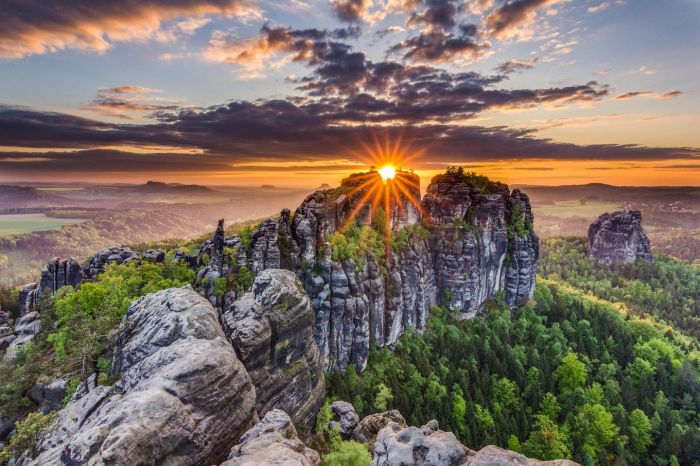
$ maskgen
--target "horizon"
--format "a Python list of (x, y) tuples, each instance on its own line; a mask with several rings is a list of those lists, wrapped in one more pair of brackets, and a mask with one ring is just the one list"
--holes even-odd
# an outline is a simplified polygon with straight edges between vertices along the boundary
[(144, 182), (155, 176), (164, 182), (251, 186), (269, 184), (304, 187), (325, 182), (332, 184), (375, 161), (413, 167), (424, 181), (455, 164), (509, 184), (550, 185), (605, 183), (621, 186), (700, 186), (700, 86), (696, 78), (700, 71), (699, 3), (693, 1), (557, 0), (311, 0), (307, 1), (187, 0), (174, 5), (162, 0), (113, 8), (109, 2), (79, 0), (72, 9), (41, 10), (22, 0), (0, 13), (5, 27), (0, 36), (0, 183), (35, 182), (91, 183)]

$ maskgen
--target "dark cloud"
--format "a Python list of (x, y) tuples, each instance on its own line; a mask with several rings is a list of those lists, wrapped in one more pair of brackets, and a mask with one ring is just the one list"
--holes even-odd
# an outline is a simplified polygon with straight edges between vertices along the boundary
[(629, 92), (619, 95), (614, 98), (617, 100), (626, 100), (631, 99), (636, 97), (640, 97), (651, 96), (653, 92), (647, 91), (636, 91), (632, 92)]
[(331, 6), (336, 16), (343, 21), (354, 22), (361, 21), (371, 4), (371, 0), (331, 0)]
[(75, 0), (66, 3), (54, 0), (4, 0), (0, 12), (0, 57), (17, 58), (65, 49), (78, 49), (103, 52), (117, 42), (139, 41), (149, 39), (167, 39), (161, 23), (177, 19), (202, 17), (208, 15), (234, 15), (249, 12), (254, 7), (246, 0)]
[(487, 28), (491, 34), (497, 37), (508, 37), (514, 34), (517, 28), (528, 25), (533, 21), (538, 10), (544, 7), (566, 2), (568, 0), (510, 0), (489, 14), (485, 19), (485, 23)]
[(504, 62), (496, 66), (494, 69), (500, 73), (504, 74), (508, 74), (520, 71), (534, 68), (536, 63), (540, 60), (536, 57), (529, 60), (520, 60), (512, 59)]
[(405, 51), (403, 58), (416, 62), (430, 62), (439, 63), (448, 61), (456, 58), (465, 56), (476, 57), (488, 48), (488, 46), (478, 42), (473, 35), (472, 30), (469, 26), (465, 26), (461, 35), (435, 30), (424, 32), (398, 43), (391, 47), (390, 52)]
[(414, 11), (409, 17), (407, 23), (410, 25), (426, 25), (435, 30), (440, 30), (447, 31), (453, 29), (456, 23), (456, 17), (463, 9), (457, 1), (453, 0), (423, 0), (424, 10), (420, 11)]

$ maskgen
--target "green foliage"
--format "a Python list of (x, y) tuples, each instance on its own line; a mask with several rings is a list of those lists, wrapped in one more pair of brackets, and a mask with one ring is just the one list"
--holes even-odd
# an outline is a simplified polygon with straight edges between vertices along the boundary
[(244, 247), (246, 251), (250, 251), (252, 242), (252, 235), (257, 231), (259, 227), (259, 223), (255, 223), (257, 224), (246, 225), (240, 229), (236, 233), (240, 238), (242, 246)]
[(510, 241), (515, 237), (524, 237), (531, 233), (533, 228), (531, 223), (527, 222), (522, 212), (519, 204), (516, 204), (512, 209), (507, 224), (507, 234)]
[(218, 297), (222, 297), (227, 291), (227, 279), (224, 277), (219, 277), (214, 280), (214, 295)]
[(392, 231), (391, 240), (392, 247), (395, 252), (399, 252), (405, 250), (410, 244), (414, 242), (428, 239), (430, 235), (430, 231), (425, 226), (420, 223), (411, 225)]
[(33, 453), (37, 442), (40, 437), (57, 417), (58, 413), (53, 413), (46, 415), (36, 412), (29, 414), (25, 419), (16, 425), (16, 435), (10, 441), (4, 450), (0, 454), (0, 463), (4, 464), (12, 458), (21, 454), (26, 451)]
[(327, 398), (321, 408), (317, 416), (316, 421), (316, 427), (315, 432), (320, 433), (327, 432), (329, 423), (333, 417), (333, 414), (330, 408), (331, 403), (332, 405), (333, 399), (331, 398)]
[(393, 395), (390, 388), (383, 384), (380, 384), (378, 387), (377, 394), (373, 404), (374, 408), (377, 412), (383, 412), (387, 410), (390, 404), (393, 399)]
[(465, 172), (463, 167), (456, 167), (452, 166), (447, 168), (446, 174), (457, 177), (463, 182), (470, 184), (479, 193), (486, 194), (499, 192), (500, 189), (503, 185), (497, 182), (492, 181), (487, 177), (483, 175), (479, 175), (474, 172)]
[[(390, 406), (401, 411), (410, 425), (420, 425), (436, 417), (443, 429), (453, 431), (464, 444), (475, 450), (492, 443), (505, 447), (519, 444), (524, 454), (543, 459), (568, 457), (582, 464), (669, 464), (673, 455), (681, 465), (700, 461), (700, 451), (692, 446), (700, 443), (700, 420), (696, 414), (700, 408), (700, 354), (688, 340), (662, 326), (621, 313), (617, 306), (548, 280), (541, 280), (531, 304), (512, 311), (500, 302), (493, 303), (483, 319), (453, 320), (446, 310), (436, 309), (425, 333), (401, 336), (392, 353), (384, 348), (371, 350), (367, 367), (360, 376), (351, 369), (344, 375), (332, 374), (327, 377), (328, 395), (343, 399), (360, 401), (359, 417), (375, 412), (373, 404), (381, 384), (387, 386), (394, 396)], [(647, 363), (654, 371), (643, 371)]]
[(323, 456), (323, 461), (325, 466), (368, 466), (372, 459), (371, 455), (366, 444), (351, 440), (342, 440), (338, 432), (333, 429), (330, 433), (330, 452)]
[(241, 291), (246, 291), (250, 290), (253, 284), (254, 280), (254, 276), (252, 272), (246, 265), (241, 266), (238, 272), (235, 277), (235, 281), (234, 286), (236, 290)]
[(372, 228), (365, 225), (361, 227), (354, 223), (345, 228), (344, 232), (337, 231), (331, 234), (328, 238), (332, 250), (331, 254), (332, 260), (337, 261), (352, 260), (358, 269), (369, 252), (377, 261), (381, 261), (384, 257), (385, 253), (385, 247), (384, 238)]
[(47, 341), (52, 344), (55, 354), (55, 361), (63, 374), (74, 374), (80, 372), (84, 358), (94, 362), (107, 351), (112, 344), (116, 335), (115, 330), (133, 300), (148, 293), (167, 288), (183, 286), (194, 278), (194, 272), (181, 263), (167, 262), (162, 264), (144, 263), (139, 266), (130, 262), (122, 265), (110, 264), (97, 280), (83, 283), (76, 291), (66, 286), (54, 296), (55, 314), (59, 326), (48, 336)]
[(638, 316), (652, 315), (658, 322), (671, 324), (674, 329), (681, 331), (695, 338), (700, 338), (700, 268), (665, 256), (656, 256), (653, 263), (643, 262), (628, 265), (616, 264), (608, 267), (587, 258), (588, 247), (585, 238), (556, 238), (541, 242), (541, 255), (539, 265), (539, 273), (544, 277), (563, 282), (608, 301), (624, 303), (628, 310)]

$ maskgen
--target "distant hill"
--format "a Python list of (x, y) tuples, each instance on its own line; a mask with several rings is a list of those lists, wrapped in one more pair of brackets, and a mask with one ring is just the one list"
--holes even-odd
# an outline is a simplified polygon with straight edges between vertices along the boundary
[(40, 207), (56, 207), (65, 206), (73, 204), (70, 200), (58, 195), (29, 187), (5, 185), (0, 185), (0, 210)]
[(126, 188), (129, 192), (141, 194), (155, 194), (176, 195), (221, 196), (225, 195), (225, 193), (200, 185), (187, 185), (171, 183), (166, 183), (153, 181), (149, 181), (145, 184)]
[(513, 185), (528, 195), (534, 204), (578, 200), (593, 200), (621, 202), (667, 202), (700, 200), (700, 187), (637, 187), (615, 186), (599, 183), (580, 185), (544, 186)]

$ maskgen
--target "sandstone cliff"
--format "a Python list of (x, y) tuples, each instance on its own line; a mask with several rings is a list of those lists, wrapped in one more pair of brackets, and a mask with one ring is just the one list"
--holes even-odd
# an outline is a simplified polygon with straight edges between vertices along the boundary
[(641, 211), (621, 211), (601, 215), (595, 222), (590, 225), (588, 232), (589, 257), (609, 264), (616, 263), (633, 263), (637, 260), (653, 261), (650, 247), (650, 243), (642, 227)]
[[(516, 189), (511, 193), (506, 185), (456, 169), (433, 178), (421, 201), (418, 176), (402, 172), (384, 185), (376, 172), (352, 175), (337, 188), (315, 191), (292, 214), (286, 208), (277, 219), (265, 219), (257, 229), (245, 237), (234, 235), (225, 238), (221, 222), (214, 238), (203, 245), (198, 262), (203, 265), (198, 274), (202, 292), (214, 304), (223, 309), (224, 300), (216, 294), (214, 283), (219, 278), (236, 284), (242, 270), (257, 276), (266, 269), (285, 268), (296, 273), (308, 294), (314, 311), (316, 324), (315, 340), (327, 371), (344, 371), (351, 363), (360, 370), (365, 367), (370, 345), (393, 345), (407, 328), (425, 329), (431, 307), (442, 304), (465, 317), (473, 317), (488, 299), (501, 295), (511, 307), (529, 299), (534, 291), (539, 245), (532, 227), (534, 221), (528, 197)], [(241, 297), (244, 290), (229, 288), (230, 299)]]

